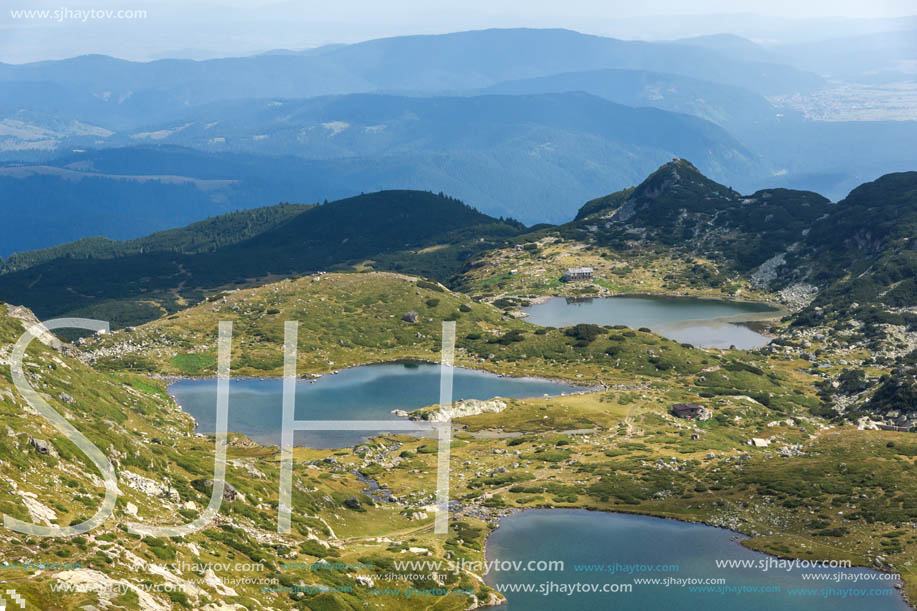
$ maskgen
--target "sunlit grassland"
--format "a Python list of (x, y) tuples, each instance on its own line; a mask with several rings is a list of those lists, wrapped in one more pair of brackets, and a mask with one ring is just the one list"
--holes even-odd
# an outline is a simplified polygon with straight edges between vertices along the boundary
[[(724, 526), (752, 536), (743, 543), (753, 549), (789, 558), (850, 560), (856, 565), (875, 567), (876, 556), (904, 577), (907, 590), (912, 593), (917, 581), (910, 568), (917, 539), (909, 527), (917, 502), (917, 481), (914, 477), (917, 446), (907, 434), (856, 430), (851, 427), (825, 427), (801, 410), (787, 421), (775, 421), (767, 408), (747, 402), (723, 399), (715, 411), (725, 417), (694, 423), (669, 417), (664, 403), (649, 395), (621, 405), (616, 397), (609, 400), (604, 392), (581, 396), (514, 402), (505, 412), (461, 419), (463, 429), (475, 434), (463, 436), (464, 444), (453, 452), (453, 496), (491, 508), (574, 507), (641, 513)], [(550, 430), (537, 425), (545, 414), (566, 408), (584, 418), (577, 423), (595, 425), (591, 430), (562, 431), (574, 421), (560, 421)], [(753, 448), (744, 443), (751, 437), (769, 437), (774, 444), (768, 448)], [(802, 451), (781, 456), (778, 448), (798, 446)]]
[[(26, 365), (41, 393), (116, 459), (119, 471), (129, 470), (174, 488), (187, 509), (123, 486), (115, 518), (98, 533), (109, 538), (47, 545), (7, 537), (1, 542), (10, 557), (93, 559), (101, 567), (106, 548), (116, 555), (106, 570), (120, 577), (131, 576), (122, 563), (127, 552), (150, 561), (162, 558), (264, 561), (270, 575), (286, 582), (349, 585), (354, 594), (321, 594), (305, 599), (270, 594), (273, 604), (315, 608), (361, 605), (369, 594), (353, 573), (280, 568), (286, 560), (370, 560), (390, 571), (393, 558), (481, 557), (491, 521), (453, 514), (450, 538), (433, 535), (437, 441), (408, 435), (379, 435), (372, 441), (380, 448), (402, 443), (382, 464), (355, 449), (295, 449), (292, 535), (276, 535), (280, 454), (232, 434), (227, 481), (245, 497), (224, 501), (219, 523), (187, 539), (200, 549), (196, 557), (182, 541), (153, 542), (125, 535), (129, 501), (147, 524), (172, 524), (194, 518), (210, 499), (214, 438), (193, 435), (191, 421), (167, 396), (164, 383), (137, 372), (213, 376), (218, 321), (234, 321), (233, 374), (275, 376), (282, 372), (283, 321), (300, 320), (299, 373), (322, 373), (349, 365), (404, 358), (439, 359), (442, 320), (457, 320), (457, 364), (504, 374), (554, 377), (584, 383), (584, 394), (507, 401), (507, 410), (456, 420), (451, 452), (450, 497), (480, 512), (538, 507), (574, 507), (638, 513), (709, 523), (748, 534), (747, 546), (786, 557), (847, 559), (872, 567), (875, 557), (904, 576), (911, 594), (916, 586), (909, 571), (917, 541), (909, 529), (917, 516), (916, 444), (909, 435), (831, 426), (811, 413), (818, 406), (809, 361), (755, 352), (704, 350), (672, 341), (645, 330), (587, 325), (570, 329), (540, 329), (431, 282), (394, 274), (326, 274), (230, 293), (130, 332), (118, 332), (90, 343), (89, 350), (129, 346), (122, 355), (101, 355), (95, 368), (37, 346)], [(84, 517), (97, 505), (101, 488), (86, 475), (94, 472), (83, 456), (15, 401), (0, 395), (0, 409), (17, 434), (0, 438), (3, 473), (56, 512), (60, 525)], [(677, 419), (669, 413), (675, 402), (698, 402), (713, 410), (713, 418), (703, 423)], [(374, 502), (352, 471), (358, 470), (392, 492), (402, 504)], [(0, 506), (12, 516), (30, 518), (20, 498), (10, 486), (0, 487)], [(39, 456), (27, 447), (29, 435), (51, 439), (61, 457)], [(24, 589), (35, 601), (48, 600), (50, 576), (32, 579)], [(373, 596), (383, 608), (426, 608), (423, 600)], [(0, 315), (0, 331), (8, 343), (22, 330), (19, 323)], [(264, 595), (255, 588), (243, 588), (227, 601), (245, 604)], [(482, 597), (488, 591), (471, 575), (459, 575), (449, 585), (471, 585)], [(436, 608), (466, 608), (466, 598), (436, 600)], [(748, 446), (751, 437), (771, 440), (767, 449)], [(428, 579), (390, 585), (433, 587)], [(416, 324), (401, 320), (409, 310), (419, 313)], [(7, 369), (0, 390), (11, 388)], [(63, 607), (88, 601), (74, 596)]]
[[(685, 257), (663, 251), (649, 253), (623, 252), (600, 246), (588, 246), (579, 242), (558, 240), (552, 236), (518, 246), (490, 251), (479, 256), (459, 280), (458, 285), (464, 292), (489, 296), (566, 296), (639, 293), (685, 295), (715, 297), (738, 297), (764, 300), (772, 297), (767, 292), (755, 289), (745, 278), (724, 272), (714, 261), (700, 257)], [(593, 267), (596, 278), (591, 282), (564, 283), (561, 278), (570, 267)]]

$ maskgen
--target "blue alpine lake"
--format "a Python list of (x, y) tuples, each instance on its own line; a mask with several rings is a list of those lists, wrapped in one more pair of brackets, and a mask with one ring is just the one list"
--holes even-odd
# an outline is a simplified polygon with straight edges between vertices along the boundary
[[(312, 380), (305, 380), (297, 382), (295, 416), (297, 420), (400, 420), (390, 412), (396, 409), (409, 411), (437, 403), (439, 399), (440, 369), (439, 364), (403, 363), (377, 364), (351, 368)], [(230, 432), (241, 433), (264, 445), (279, 445), (282, 422), (282, 379), (235, 378), (230, 381), (228, 428)], [(563, 394), (584, 390), (580, 387), (543, 379), (505, 377), (479, 371), (455, 368), (453, 378), (453, 399), (521, 398)], [(198, 424), (197, 431), (204, 434), (214, 433), (215, 426), (217, 381), (213, 379), (177, 381), (168, 389), (182, 409), (193, 416)], [(352, 446), (361, 442), (368, 433), (348, 431), (299, 431), (295, 435), (296, 444), (316, 448), (335, 448)]]
[(771, 339), (740, 323), (774, 318), (780, 312), (767, 304), (682, 297), (667, 297), (622, 295), (602, 298), (555, 298), (524, 308), (528, 322), (542, 326), (563, 327), (583, 323), (606, 325), (622, 324), (634, 328), (646, 327), (673, 340), (702, 347), (750, 349), (766, 345)]
[[(520, 561), (526, 569), (529, 561), (563, 561), (563, 571), (525, 570), (491, 570), (485, 577), (488, 585), (535, 584), (532, 592), (505, 592), (509, 609), (516, 611), (617, 610), (750, 611), (792, 610), (805, 611), (905, 611), (910, 609), (895, 586), (901, 582), (882, 578), (888, 576), (870, 569), (844, 568), (765, 567), (779, 559), (746, 548), (737, 543), (741, 536), (730, 530), (645, 516), (573, 510), (529, 510), (503, 518), (486, 543), (487, 562)], [(565, 593), (561, 584), (631, 584), (632, 591)], [(748, 561), (744, 568), (717, 567), (717, 561)], [(677, 582), (673, 580), (723, 579), (719, 585)], [(660, 579), (658, 584), (635, 583), (635, 579)], [(865, 594), (879, 589), (883, 594)]]

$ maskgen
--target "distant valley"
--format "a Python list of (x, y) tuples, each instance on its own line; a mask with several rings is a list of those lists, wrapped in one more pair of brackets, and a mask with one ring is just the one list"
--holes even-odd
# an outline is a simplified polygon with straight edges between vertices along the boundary
[[(666, 43), (624, 41), (561, 30), (518, 29), (393, 38), (315, 50), (203, 61), (173, 60), (139, 63), (98, 56), (22, 65), (0, 65), (0, 160), (0, 186), (10, 202), (13, 221), (27, 230), (0, 234), (0, 256), (85, 237), (135, 238), (150, 230), (168, 229), (225, 212), (289, 201), (316, 203), (383, 189), (415, 189), (447, 192), (494, 216), (512, 217), (529, 224), (566, 221), (585, 200), (631, 185), (673, 156), (691, 159), (709, 176), (746, 193), (774, 186), (818, 191), (837, 201), (859, 183), (917, 166), (917, 123), (910, 121), (812, 121), (798, 102), (837, 85), (814, 71), (796, 68), (794, 50), (773, 51), (736, 37), (709, 37)], [(27, 202), (46, 212), (42, 229), (15, 212)], [(907, 45), (888, 50), (889, 57), (908, 57)], [(168, 202), (157, 212), (138, 202)], [(144, 209), (142, 224), (129, 222)]]

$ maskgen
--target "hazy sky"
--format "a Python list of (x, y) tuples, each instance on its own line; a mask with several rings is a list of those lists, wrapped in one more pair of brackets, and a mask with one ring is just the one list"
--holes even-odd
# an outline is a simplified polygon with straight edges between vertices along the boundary
[[(902, 28), (902, 24), (884, 20), (917, 14), (915, 0), (702, 0), (689, 3), (679, 0), (651, 0), (643, 2), (608, 0), (465, 0), (457, 3), (432, 0), (339, 0), (320, 2), (305, 0), (227, 0), (220, 2), (195, 0), (0, 0), (0, 61), (22, 62), (92, 53), (102, 53), (130, 59), (148, 59), (166, 56), (206, 57), (249, 53), (278, 48), (302, 49), (335, 42), (354, 42), (373, 38), (416, 33), (435, 33), (493, 27), (564, 27), (590, 33), (637, 39), (665, 39), (722, 32), (737, 33), (766, 44), (801, 40), (811, 36), (823, 38)], [(145, 11), (145, 18), (121, 19), (93, 17), (83, 20), (75, 11)], [(14, 17), (13, 11), (52, 10), (50, 18)], [(63, 20), (52, 12), (70, 10)]]

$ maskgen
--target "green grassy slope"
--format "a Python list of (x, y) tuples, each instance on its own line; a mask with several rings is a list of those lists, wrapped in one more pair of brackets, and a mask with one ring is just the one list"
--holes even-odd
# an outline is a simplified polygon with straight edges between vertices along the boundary
[[(126, 523), (139, 521), (147, 525), (178, 525), (196, 519), (208, 502), (215, 454), (213, 439), (193, 435), (193, 423), (166, 394), (164, 383), (124, 371), (104, 372), (34, 341), (24, 363), (29, 381), (54, 407), (109, 457), (118, 476), (120, 495), (112, 516), (87, 535), (67, 538), (37, 538), (4, 529), (0, 532), (1, 578), (23, 596), (30, 608), (75, 610), (90, 605), (132, 609), (202, 609), (214, 604), (306, 609), (352, 609), (371, 598), (385, 609), (422, 609), (424, 602), (391, 595), (372, 595), (368, 583), (356, 579), (368, 569), (309, 567), (318, 560), (373, 563), (379, 572), (399, 554), (401, 542), (430, 548), (434, 558), (443, 558), (444, 540), (430, 535), (432, 520), (410, 520), (410, 515), (375, 505), (350, 471), (360, 466), (361, 456), (349, 451), (327, 462), (333, 451), (295, 450), (292, 535), (277, 535), (278, 461), (276, 449), (258, 447), (242, 437), (230, 434), (227, 479), (236, 495), (223, 501), (219, 518), (201, 531), (182, 538), (160, 539), (129, 534)], [(26, 405), (11, 383), (7, 363), (12, 343), (25, 331), (20, 320), (7, 315), (7, 305), (0, 308), (0, 353), (5, 363), (0, 375), (0, 410), (6, 429), (0, 440), (0, 511), (23, 521), (60, 527), (84, 521), (96, 511), (105, 492), (98, 472), (81, 452)], [(453, 521), (454, 533), (467, 529), (466, 543), (453, 546), (458, 552), (479, 557), (484, 531), (468, 522)], [(119, 589), (110, 593), (56, 591), (61, 585), (80, 583), (103, 589), (114, 580)], [(487, 599), (485, 591), (462, 574), (447, 578), (446, 588), (462, 585)], [(474, 596), (445, 597), (442, 608), (459, 610), (474, 602)], [(403, 586), (429, 587), (430, 579), (419, 577)], [(344, 502), (356, 498), (363, 506), (352, 510)], [(425, 505), (426, 494), (403, 507)], [(353, 546), (345, 537), (371, 537)], [(209, 563), (222, 584), (204, 572)], [(50, 447), (47, 454), (38, 453), (37, 446)], [(319, 588), (336, 587), (343, 591), (329, 592)], [(389, 536), (387, 542), (374, 541), (380, 535)], [(420, 529), (416, 536), (399, 535)]]

